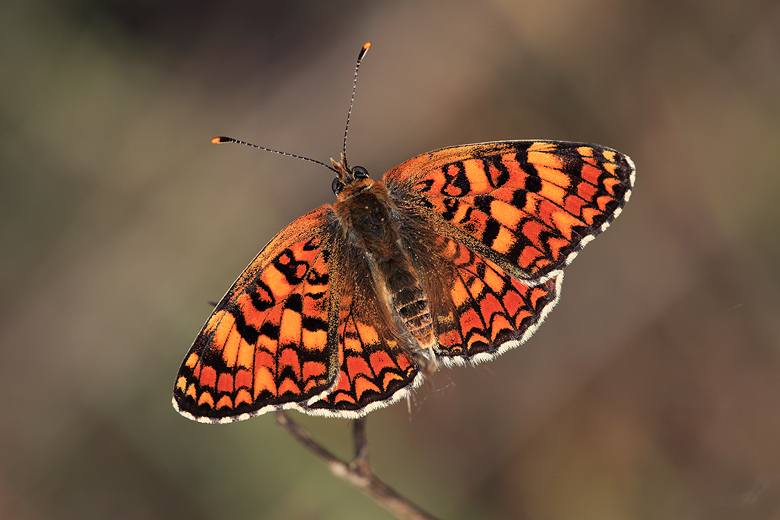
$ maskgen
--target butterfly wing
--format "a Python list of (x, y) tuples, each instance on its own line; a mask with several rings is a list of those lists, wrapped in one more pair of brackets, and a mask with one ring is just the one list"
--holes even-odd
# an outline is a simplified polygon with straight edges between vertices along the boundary
[(438, 341), (436, 355), (444, 364), (485, 361), (527, 340), (558, 301), (563, 277), (562, 270), (588, 241), (608, 227), (628, 200), (634, 180), (634, 164), (624, 154), (596, 145), (548, 141), (509, 141), (450, 147), (420, 155), (389, 171), (384, 178), (395, 203), (406, 217), (407, 235), (417, 237), (405, 245), (412, 251), (424, 276)]
[(195, 340), (179, 370), (174, 389), (174, 407), (185, 416), (203, 422), (225, 422), (243, 419), (275, 409), (304, 407), (307, 401), (319, 398), (331, 390), (339, 376), (339, 353), (335, 323), (337, 319), (342, 285), (336, 263), (333, 258), (338, 228), (331, 207), (322, 207), (303, 216), (284, 229), (262, 250), (219, 303)]
[(174, 407), (186, 417), (203, 422), (226, 422), (241, 420), (277, 409), (293, 408), (314, 415), (355, 418), (404, 398), (411, 388), (422, 383), (423, 379), (411, 357), (399, 344), (385, 319), (379, 312), (378, 298), (369, 282), (371, 275), (362, 256), (345, 248), (340, 226), (330, 208), (324, 206), (298, 219), (276, 236), (254, 260), (219, 303), (194, 342), (180, 368), (174, 389)]
[(630, 158), (614, 150), (597, 145), (551, 141), (504, 141), (452, 147), (426, 153), (403, 163), (387, 173), (384, 179), (398, 205), (429, 220), (439, 233), (452, 238), (494, 263), (513, 277), (534, 285), (555, 277), (591, 239), (603, 231), (618, 215), (629, 198), (635, 177), (635, 169)]
[(338, 382), (331, 392), (306, 406), (305, 411), (310, 414), (346, 418), (355, 418), (363, 416), (371, 411), (391, 404), (407, 396), (411, 389), (423, 383), (423, 376), (410, 354), (397, 339), (379, 311), (380, 306), (372, 285), (365, 282), (371, 277), (364, 263), (358, 259), (353, 263), (347, 262), (345, 271), (350, 274), (346, 282), (338, 323), (338, 339), (342, 355)]
[(514, 278), (499, 266), (452, 239), (443, 238), (445, 247), (436, 255), (436, 260), (451, 262), (450, 275), (446, 281), (434, 274), (426, 276), (429, 292), (438, 292), (445, 295), (430, 303), (438, 339), (436, 350), (437, 357), (446, 365), (454, 363), (486, 361), (525, 342), (536, 330), (558, 301), (563, 277), (562, 272), (542, 283), (532, 286)]

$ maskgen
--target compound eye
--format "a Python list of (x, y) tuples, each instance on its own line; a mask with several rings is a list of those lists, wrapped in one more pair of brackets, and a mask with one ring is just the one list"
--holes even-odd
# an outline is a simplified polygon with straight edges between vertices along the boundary
[(360, 166), (356, 166), (352, 168), (352, 172), (355, 178), (358, 179), (369, 178), (369, 174), (368, 172), (364, 167)]
[(338, 195), (344, 187), (344, 184), (337, 178), (336, 177), (333, 181), (332, 185), (332, 189), (335, 195)]

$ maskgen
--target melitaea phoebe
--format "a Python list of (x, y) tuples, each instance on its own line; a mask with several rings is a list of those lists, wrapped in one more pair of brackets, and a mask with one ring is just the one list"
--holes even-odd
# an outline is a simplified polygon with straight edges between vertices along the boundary
[[(553, 141), (502, 141), (449, 147), (419, 155), (388, 171), (380, 182), (371, 179), (366, 168), (346, 163), (346, 135), (341, 161), (330, 161), (337, 176), (332, 186), (338, 202), (312, 210), (285, 228), (266, 245), (224, 296), (196, 338), (180, 368), (174, 388), (174, 406), (183, 416), (203, 422), (228, 422), (249, 418), (272, 410), (295, 409), (313, 415), (356, 418), (400, 400), (440, 366), (487, 361), (529, 339), (558, 300), (565, 267), (590, 240), (610, 226), (630, 197), (636, 168), (628, 156), (600, 145)], [(369, 42), (361, 49), (357, 66), (369, 47)], [(230, 138), (215, 138), (213, 142), (240, 142)]]

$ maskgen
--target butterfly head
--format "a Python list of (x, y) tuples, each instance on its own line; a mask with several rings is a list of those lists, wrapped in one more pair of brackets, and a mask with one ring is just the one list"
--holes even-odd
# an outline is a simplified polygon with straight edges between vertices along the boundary
[(349, 167), (345, 156), (341, 154), (341, 163), (331, 159), (334, 171), (337, 173), (338, 177), (333, 180), (332, 189), (339, 201), (344, 201), (352, 196), (369, 188), (373, 185), (373, 181), (370, 177), (368, 171), (362, 166)]

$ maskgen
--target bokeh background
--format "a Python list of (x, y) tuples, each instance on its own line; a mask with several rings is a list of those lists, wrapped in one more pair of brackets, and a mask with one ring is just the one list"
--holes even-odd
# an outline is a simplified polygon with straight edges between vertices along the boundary
[[(355, 58), (364, 41), (374, 42), (361, 71), (349, 142), (351, 163), (366, 166), (376, 176), (416, 154), (449, 145), (492, 140), (539, 138), (596, 142), (627, 152), (638, 166), (637, 188), (623, 215), (568, 268), (561, 302), (531, 341), (490, 364), (442, 371), (407, 404), (372, 413), (367, 421), (374, 468), (382, 479), (436, 516), (449, 519), (779, 519), (780, 508), (780, 3), (768, 0), (581, 0), (196, 2), (3, 0), (0, 11), (0, 519), (387, 519), (391, 515), (330, 473), (266, 416), (233, 425), (211, 426), (184, 420), (170, 406), (171, 390), (180, 361), (216, 301), (274, 233), (303, 213), (333, 200), (330, 173), (315, 165), (235, 146), (211, 146), (210, 137), (224, 134), (325, 161), (340, 151)], [(336, 453), (349, 457), (349, 421), (294, 416)]]

